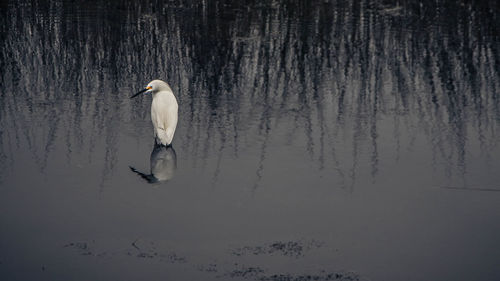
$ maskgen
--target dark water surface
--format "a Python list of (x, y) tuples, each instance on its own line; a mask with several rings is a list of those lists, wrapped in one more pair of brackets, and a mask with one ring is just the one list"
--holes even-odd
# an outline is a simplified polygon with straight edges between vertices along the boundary
[[(322, 1), (197, 1), (68, 1), (9, 1), (1, 3), (0, 94), (0, 280), (500, 280), (500, 3), (496, 1)], [(157, 77), (169, 82), (179, 102), (179, 121), (172, 149), (154, 149), (149, 95), (132, 100), (128, 97)]]

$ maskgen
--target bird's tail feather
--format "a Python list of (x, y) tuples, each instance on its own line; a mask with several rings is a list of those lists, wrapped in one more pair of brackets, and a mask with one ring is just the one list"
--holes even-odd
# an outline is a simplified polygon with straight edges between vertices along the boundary
[(165, 129), (167, 130), (158, 129), (157, 132), (156, 136), (159, 141), (162, 145), (166, 146), (171, 144), (173, 138), (174, 132), (172, 129)]

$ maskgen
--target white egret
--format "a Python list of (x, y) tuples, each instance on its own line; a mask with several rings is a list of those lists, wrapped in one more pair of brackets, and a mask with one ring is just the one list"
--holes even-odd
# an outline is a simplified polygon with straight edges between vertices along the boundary
[(171, 145), (177, 125), (178, 117), (178, 104), (176, 98), (168, 84), (166, 82), (159, 80), (153, 80), (142, 90), (130, 97), (133, 98), (142, 93), (152, 93), (151, 118), (153, 125), (156, 142), (165, 146)]

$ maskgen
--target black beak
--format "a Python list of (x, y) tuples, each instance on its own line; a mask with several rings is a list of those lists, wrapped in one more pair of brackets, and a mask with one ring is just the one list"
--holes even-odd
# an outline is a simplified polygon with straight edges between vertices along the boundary
[(146, 88), (138, 92), (129, 98), (131, 99), (141, 94), (142, 93), (146, 92), (148, 89)]

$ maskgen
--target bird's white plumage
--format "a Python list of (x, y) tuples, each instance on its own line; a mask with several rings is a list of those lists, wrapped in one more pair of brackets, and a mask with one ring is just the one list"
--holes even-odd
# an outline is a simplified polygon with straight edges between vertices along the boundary
[(151, 117), (154, 129), (156, 140), (163, 145), (167, 146), (171, 144), (173, 139), (177, 124), (178, 118), (178, 104), (176, 98), (168, 84), (160, 80), (152, 80), (147, 87), (152, 93), (153, 98), (151, 106)]

